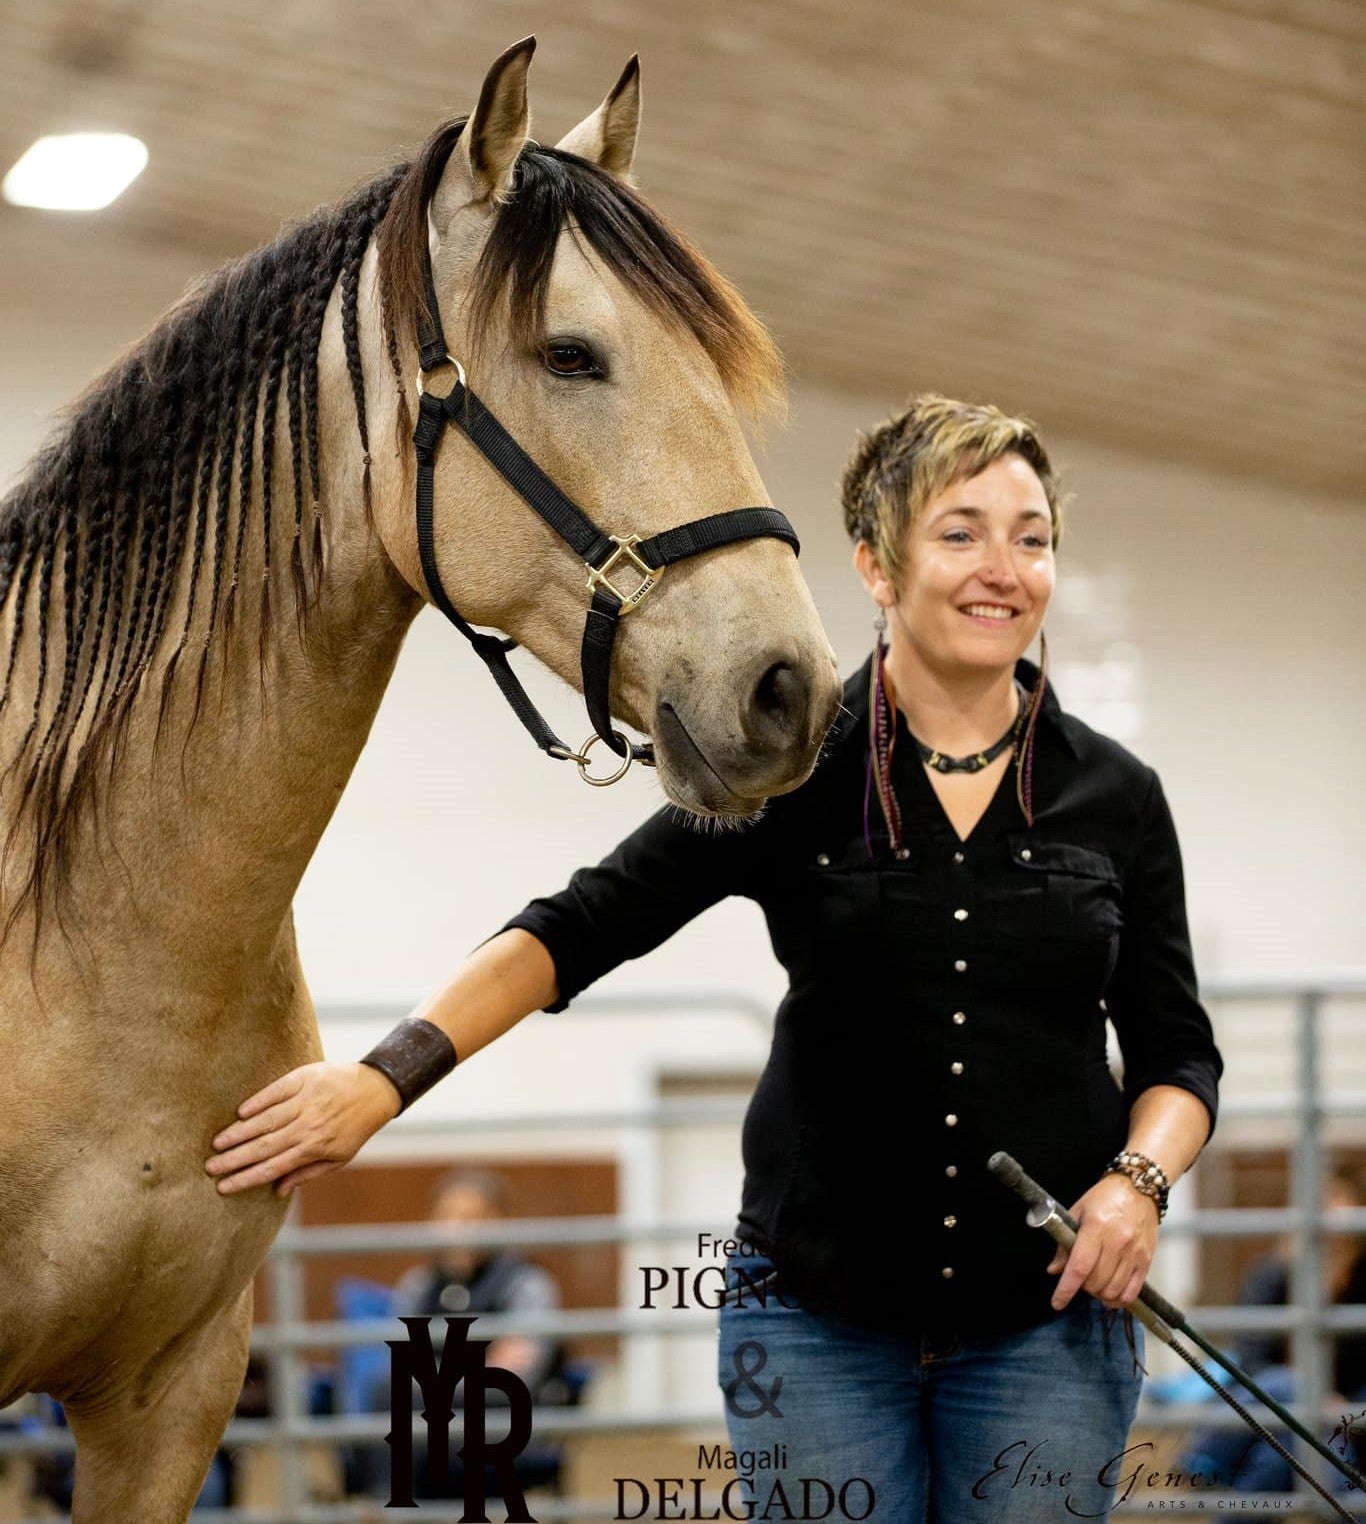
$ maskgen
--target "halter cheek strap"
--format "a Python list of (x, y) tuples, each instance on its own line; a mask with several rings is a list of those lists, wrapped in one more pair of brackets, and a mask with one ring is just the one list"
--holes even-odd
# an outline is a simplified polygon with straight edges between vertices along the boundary
[[(512, 709), (539, 747), (553, 758), (576, 761), (585, 780), (598, 785), (616, 781), (634, 759), (653, 764), (652, 743), (632, 743), (612, 726), (610, 712), (611, 659), (620, 620), (641, 604), (672, 564), (714, 548), (759, 536), (781, 539), (799, 552), (799, 542), (786, 516), (772, 507), (746, 507), (697, 519), (642, 540), (637, 534), (607, 535), (541, 470), (467, 385), (463, 367), (447, 354), (429, 260), (425, 272), (426, 310), (419, 324), (419, 409), (413, 438), (417, 458), (416, 516), (419, 556), (430, 599), (467, 639), (489, 669)], [(433, 519), (435, 459), (446, 427), (453, 424), (474, 444), (505, 480), (584, 562), (590, 595), (581, 650), (583, 692), (595, 734), (577, 753), (560, 741), (530, 699), (507, 659), (517, 641), (476, 631), (454, 607), (440, 580)], [(592, 777), (587, 770), (589, 749), (599, 738), (624, 761), (609, 777)], [(445, 396), (426, 390), (424, 375), (448, 365), (456, 370), (457, 382)]]

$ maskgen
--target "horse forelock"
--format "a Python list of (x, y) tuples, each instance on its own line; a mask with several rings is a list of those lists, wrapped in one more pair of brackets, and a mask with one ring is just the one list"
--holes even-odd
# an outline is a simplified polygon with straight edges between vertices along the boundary
[[(736, 290), (687, 237), (625, 181), (577, 155), (529, 142), (518, 158), (511, 195), (500, 205), (477, 263), (468, 295), (469, 327), (477, 350), (496, 324), (506, 323), (513, 343), (524, 349), (543, 342), (546, 301), (556, 246), (565, 227), (572, 225), (609, 271), (652, 311), (698, 339), (734, 400), (754, 414), (768, 412), (782, 400), (784, 365), (770, 335)], [(390, 360), (400, 380), (398, 351), (402, 338), (413, 335), (424, 303), (427, 210), (467, 119), (444, 122), (428, 139), (396, 191), (379, 233), (380, 279)]]
[(726, 388), (737, 402), (757, 415), (773, 407), (782, 396), (783, 366), (771, 337), (734, 288), (679, 229), (623, 180), (590, 162), (554, 148), (531, 147), (520, 156), (513, 194), (501, 211), (481, 256), (474, 283), (472, 315), (476, 330), (491, 323), (506, 291), (513, 336), (523, 347), (543, 341), (544, 311), (555, 243), (562, 228), (570, 224), (604, 264), (650, 310), (695, 338), (713, 362)]

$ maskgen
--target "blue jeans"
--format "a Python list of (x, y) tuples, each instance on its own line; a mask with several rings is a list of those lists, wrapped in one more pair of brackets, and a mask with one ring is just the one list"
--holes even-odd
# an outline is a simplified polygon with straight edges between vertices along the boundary
[[(1142, 1381), (1119, 1318), (1081, 1291), (1062, 1313), (1039, 1326), (1002, 1337), (935, 1344), (930, 1338), (876, 1332), (779, 1303), (780, 1283), (761, 1306), (751, 1289), (721, 1310), (718, 1366), (732, 1447), (739, 1461), (729, 1512), (739, 1516), (752, 1499), (756, 1518), (861, 1519), (878, 1524), (1037, 1524), (1108, 1518), (1114, 1492), (1138, 1467), (1143, 1456), (1123, 1456)], [(763, 1255), (732, 1258), (727, 1283), (739, 1267), (755, 1282), (772, 1267)], [(1142, 1358), (1144, 1330), (1135, 1325), (1135, 1346)]]

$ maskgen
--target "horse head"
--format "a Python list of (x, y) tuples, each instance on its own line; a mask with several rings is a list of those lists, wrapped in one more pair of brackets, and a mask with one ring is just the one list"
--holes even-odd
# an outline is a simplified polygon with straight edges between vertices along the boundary
[[(476, 393), (555, 484), (611, 535), (649, 537), (689, 520), (768, 502), (741, 425), (741, 411), (771, 401), (781, 388), (781, 364), (767, 334), (729, 283), (629, 183), (641, 95), (635, 58), (599, 108), (552, 149), (528, 138), (527, 71), (534, 43), (528, 38), (493, 63), (472, 113), (435, 132), (395, 193), (379, 235), (379, 269), (390, 342), (410, 385), (416, 373), (415, 327), (426, 299), (426, 253), (447, 346)], [(724, 546), (670, 567), (622, 627), (612, 668), (612, 711), (651, 736), (662, 783), (672, 800), (703, 815), (746, 815), (807, 777), (839, 700), (832, 655), (790, 545), (762, 537)], [(442, 448), (434, 479), (434, 542), (440, 581), (465, 619), (505, 630), (567, 681), (576, 682), (588, 594), (584, 566), (465, 439), (451, 438)], [(375, 520), (387, 552), (412, 588), (427, 594), (415, 533), (410, 486), (404, 481), (375, 499)]]
[[(200, 282), (75, 401), (44, 450), (0, 503), (0, 901), (0, 939), (30, 905), (36, 914), (72, 883), (99, 901), (104, 858), (81, 847), (81, 818), (119, 824), (125, 839), (113, 862), (143, 853), (139, 882), (158, 882), (186, 840), (230, 875), (239, 856), (279, 865), (275, 897), (257, 895), (265, 924), (288, 899), (364, 741), (408, 624), (435, 583), (464, 619), (504, 630), (573, 682), (589, 625), (585, 562), (611, 574), (612, 639), (589, 687), (595, 730), (620, 749), (607, 709), (649, 734), (668, 797), (700, 815), (743, 817), (807, 777), (839, 699), (832, 654), (746, 443), (740, 416), (779, 393), (782, 368), (769, 337), (732, 287), (629, 184), (640, 98), (634, 59), (600, 108), (553, 149), (527, 138), (528, 39), (494, 62), (471, 115), (441, 125), (422, 149)], [(420, 334), (433, 313), (471, 388), (587, 522), (594, 548), (573, 552), (457, 428), (419, 466), (412, 435)], [(283, 856), (266, 811), (232, 786), (247, 771), (298, 818)], [(656, 547), (648, 579), (611, 545), (635, 535)], [(460, 373), (430, 354), (425, 409)], [(431, 469), (429, 532), (418, 536), (415, 485)], [(680, 556), (658, 536), (685, 524), (699, 531)]]

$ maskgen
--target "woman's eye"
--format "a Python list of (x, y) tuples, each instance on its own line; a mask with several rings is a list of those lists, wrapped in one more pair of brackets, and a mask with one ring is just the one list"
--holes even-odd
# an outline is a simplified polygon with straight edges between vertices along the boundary
[(967, 530), (961, 529), (947, 531), (943, 537), (946, 542), (953, 544), (965, 544), (970, 542), (971, 536)]
[(1022, 542), (1027, 548), (1040, 550), (1046, 548), (1049, 543), (1044, 537), (1036, 535), (1028, 535), (1023, 537)]
[(601, 368), (590, 351), (582, 345), (571, 343), (558, 343), (545, 346), (542, 352), (543, 363), (552, 373), (564, 376), (601, 374)]

